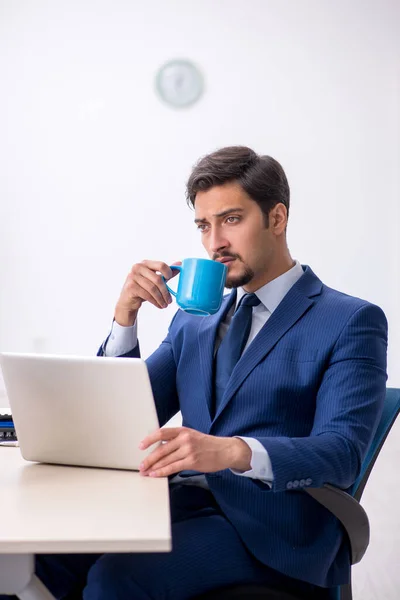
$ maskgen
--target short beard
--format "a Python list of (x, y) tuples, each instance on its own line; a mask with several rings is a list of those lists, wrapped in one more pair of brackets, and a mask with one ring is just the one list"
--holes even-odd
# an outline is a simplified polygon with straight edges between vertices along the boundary
[(254, 272), (248, 265), (244, 265), (245, 270), (244, 273), (235, 277), (227, 278), (225, 285), (226, 288), (230, 289), (234, 288), (243, 287), (251, 281), (254, 277)]
[(227, 279), (225, 285), (226, 288), (230, 289), (240, 287), (242, 287), (250, 282), (254, 277), (254, 271), (247, 265), (243, 261), (239, 254), (226, 252), (221, 252), (219, 253), (214, 253), (212, 259), (212, 260), (216, 260), (223, 257), (228, 258), (233, 258), (240, 261), (244, 267), (244, 272), (241, 276), (233, 277), (229, 278), (229, 275), (227, 275)]

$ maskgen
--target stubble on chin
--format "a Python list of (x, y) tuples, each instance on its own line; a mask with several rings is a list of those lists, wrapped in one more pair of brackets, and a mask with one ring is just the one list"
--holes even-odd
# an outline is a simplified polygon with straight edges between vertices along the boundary
[(235, 276), (230, 277), (228, 273), (225, 285), (226, 288), (231, 289), (245, 286), (252, 280), (254, 276), (254, 272), (251, 268), (244, 264), (243, 272)]

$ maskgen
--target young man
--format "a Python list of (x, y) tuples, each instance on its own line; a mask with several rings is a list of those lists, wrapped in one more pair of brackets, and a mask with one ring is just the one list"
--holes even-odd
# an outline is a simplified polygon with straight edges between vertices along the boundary
[[(166, 339), (147, 361), (160, 423), (164, 424), (180, 409), (184, 426), (160, 429), (143, 440), (143, 449), (157, 441), (165, 441), (144, 460), (141, 469), (143, 476), (170, 477), (173, 549), (171, 554), (104, 555), (81, 564), (82, 580), (87, 579), (84, 600), (172, 598), (182, 600), (220, 586), (245, 582), (267, 583), (278, 588), (303, 592), (310, 597), (316, 589), (346, 583), (349, 578), (349, 544), (338, 521), (302, 489), (327, 483), (346, 490), (355, 480), (378, 421), (385, 394), (386, 374), (387, 322), (381, 309), (365, 301), (340, 293), (325, 286), (308, 266), (301, 266), (289, 253), (286, 236), (289, 207), (289, 186), (282, 167), (272, 157), (260, 156), (247, 147), (229, 147), (204, 157), (194, 168), (187, 185), (188, 203), (194, 207), (196, 224), (209, 257), (227, 264), (227, 287), (234, 290), (225, 298), (218, 314), (202, 319), (177, 310)], [(117, 303), (112, 332), (98, 353), (137, 358), (136, 322), (141, 305), (145, 300), (162, 310), (171, 300), (161, 275), (169, 280), (173, 273), (164, 262), (146, 260), (132, 267)], [(51, 558), (39, 562), (38, 574), (46, 581)], [(60, 598), (68, 586), (58, 591)]]

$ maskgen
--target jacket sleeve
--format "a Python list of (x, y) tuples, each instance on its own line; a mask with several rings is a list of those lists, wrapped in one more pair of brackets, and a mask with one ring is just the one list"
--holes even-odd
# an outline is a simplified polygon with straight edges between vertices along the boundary
[[(140, 358), (140, 346), (138, 341), (136, 345), (130, 350), (127, 352), (123, 354), (118, 356), (118, 357), (127, 358)], [(106, 355), (105, 352), (106, 346), (111, 333), (110, 333), (104, 341), (100, 347), (97, 352), (97, 357), (102, 357)]]
[(387, 321), (383, 312), (380, 308), (371, 304), (366, 304), (354, 312), (340, 333), (322, 377), (316, 400), (316, 409), (313, 427), (310, 436), (302, 438), (277, 437), (257, 438), (263, 445), (270, 456), (274, 477), (271, 490), (279, 492), (304, 486), (321, 487), (327, 483), (346, 490), (352, 485), (360, 472), (362, 461), (372, 440), (382, 411), (386, 390)]
[(179, 411), (179, 400), (176, 385), (176, 364), (173, 352), (170, 333), (168, 335), (158, 348), (146, 361), (148, 369), (160, 425), (162, 426)]
[[(172, 348), (170, 332), (156, 351), (146, 360), (159, 422), (161, 427), (179, 411), (179, 401), (176, 386), (176, 366)], [(136, 346), (128, 352), (120, 356), (120, 358), (141, 358), (140, 353), (139, 341)], [(108, 336), (97, 352), (97, 356), (105, 356), (105, 348), (108, 338)]]

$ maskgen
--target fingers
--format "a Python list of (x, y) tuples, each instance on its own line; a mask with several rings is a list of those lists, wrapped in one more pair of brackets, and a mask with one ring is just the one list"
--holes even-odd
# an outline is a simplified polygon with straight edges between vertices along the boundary
[(163, 277), (168, 280), (175, 274), (166, 263), (159, 261), (153, 261), (145, 260), (134, 265), (127, 277), (119, 299), (117, 303), (114, 317), (119, 324), (124, 325), (132, 325), (136, 319), (137, 312), (144, 301), (148, 301), (158, 308), (165, 308), (172, 302), (172, 298), (166, 287)]
[[(179, 270), (177, 269), (171, 269), (172, 274), (171, 278), (172, 278), (179, 274)], [(173, 263), (172, 262), (172, 266), (180, 266), (182, 265), (182, 261), (177, 261)]]
[[(153, 452), (151, 456), (151, 461), (145, 460), (140, 467), (140, 473), (145, 476), (168, 466), (179, 461), (184, 461), (185, 457), (184, 449), (178, 446), (175, 446), (174, 449), (166, 454), (156, 457), (158, 458), (152, 456), (156, 454), (156, 451)], [(163, 447), (169, 446), (174, 442), (169, 442), (171, 443), (164, 444)]]
[(152, 303), (161, 308), (165, 308), (172, 300), (171, 296), (166, 287), (163, 277), (167, 280), (173, 276), (173, 273), (169, 266), (162, 262), (158, 261), (148, 261), (146, 260), (133, 266), (130, 274), (130, 278), (134, 284), (138, 284), (143, 289), (154, 298), (155, 302)]
[(180, 445), (174, 440), (171, 441), (160, 445), (144, 459), (140, 466), (140, 471), (148, 471), (151, 467), (153, 465), (161, 460), (165, 459), (165, 457), (179, 449)]
[(171, 475), (179, 473), (181, 471), (186, 469), (187, 467), (184, 460), (179, 460), (159, 469), (150, 471), (148, 475), (151, 477), (167, 477)]
[(166, 308), (172, 300), (170, 295), (164, 283), (159, 275), (149, 272), (149, 275), (145, 274), (146, 275), (138, 274), (136, 277), (136, 293), (140, 294), (140, 295), (143, 300), (147, 300), (155, 306), (159, 308)]
[(142, 265), (151, 271), (160, 273), (164, 276), (166, 280), (169, 280), (173, 275), (172, 271), (166, 263), (159, 261), (144, 260), (138, 265)]
[(167, 477), (171, 475), (176, 474), (185, 469), (185, 465), (184, 461), (180, 460), (180, 461), (175, 462), (157, 470), (154, 470), (149, 473), (149, 477)]
[(138, 447), (143, 449), (157, 442), (164, 441), (165, 443), (159, 446), (144, 459), (140, 466), (140, 473), (145, 476), (167, 476), (183, 469), (193, 468), (193, 457), (191, 457), (189, 440), (190, 434), (190, 430), (186, 428), (181, 427), (177, 428), (165, 428), (159, 429), (146, 437)]
[(156, 430), (144, 438), (139, 445), (139, 449), (145, 449), (153, 444), (157, 442), (164, 441), (168, 441), (173, 439), (177, 437), (185, 428), (181, 427), (177, 427), (173, 428), (164, 427)]

